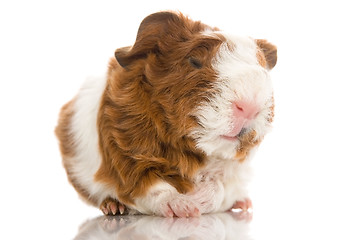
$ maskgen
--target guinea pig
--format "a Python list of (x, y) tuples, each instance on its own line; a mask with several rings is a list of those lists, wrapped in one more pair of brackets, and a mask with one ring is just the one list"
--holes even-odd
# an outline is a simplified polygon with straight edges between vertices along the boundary
[(105, 77), (88, 79), (75, 97), (62, 108), (55, 132), (58, 138), (64, 166), (70, 182), (85, 201), (101, 209), (105, 215), (126, 214), (145, 214), (169, 217), (194, 217), (202, 214), (226, 211), (235, 208), (246, 210), (252, 206), (247, 188), (250, 178), (250, 159), (263, 138), (270, 129), (274, 114), (273, 90), (269, 72), (275, 66), (277, 59), (277, 48), (268, 41), (233, 35), (191, 19), (180, 13), (168, 12), (158, 12), (146, 17), (141, 23), (133, 46), (117, 49), (109, 64), (108, 71)]

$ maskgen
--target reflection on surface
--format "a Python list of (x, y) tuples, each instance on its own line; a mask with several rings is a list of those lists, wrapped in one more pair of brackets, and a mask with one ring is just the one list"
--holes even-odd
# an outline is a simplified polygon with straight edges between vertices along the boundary
[(78, 234), (74, 240), (83, 240), (87, 239), (102, 240), (123, 240), (127, 239), (136, 240), (145, 240), (149, 239), (166, 240), (221, 240), (225, 239), (234, 240), (246, 240), (250, 239), (249, 232), (249, 225), (252, 216), (251, 213), (245, 212), (236, 213), (235, 212), (224, 213), (205, 215), (198, 218), (166, 218), (150, 216), (117, 216), (111, 217), (107, 216), (103, 216), (87, 221), (80, 226)]

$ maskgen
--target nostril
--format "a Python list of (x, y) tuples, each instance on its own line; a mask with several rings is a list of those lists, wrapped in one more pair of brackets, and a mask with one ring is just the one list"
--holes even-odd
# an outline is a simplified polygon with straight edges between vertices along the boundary
[(243, 107), (236, 105), (237, 109), (242, 112), (244, 112), (244, 111)]
[(254, 119), (259, 113), (259, 109), (255, 103), (247, 101), (234, 101), (233, 104), (235, 117), (239, 117), (247, 119)]

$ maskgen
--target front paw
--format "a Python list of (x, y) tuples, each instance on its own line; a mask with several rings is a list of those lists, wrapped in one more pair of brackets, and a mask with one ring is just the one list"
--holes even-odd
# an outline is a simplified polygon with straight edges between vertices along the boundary
[(107, 198), (101, 203), (100, 208), (104, 214), (105, 215), (116, 215), (120, 214), (120, 215), (124, 214), (125, 210), (126, 210), (124, 205), (117, 200), (112, 198)]
[(229, 211), (236, 210), (249, 211), (247, 210), (252, 209), (253, 205), (252, 207), (252, 201), (248, 198), (246, 198), (242, 201), (236, 201), (233, 205), (231, 209)]
[(195, 217), (199, 217), (201, 214), (199, 209), (194, 202), (190, 200), (186, 197), (182, 195), (178, 195), (178, 196), (165, 201), (161, 204), (160, 203), (159, 214), (165, 217), (177, 217), (182, 218)]

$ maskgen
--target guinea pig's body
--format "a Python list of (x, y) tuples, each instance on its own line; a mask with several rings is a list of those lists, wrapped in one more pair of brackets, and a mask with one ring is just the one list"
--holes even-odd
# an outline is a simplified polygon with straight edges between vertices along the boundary
[(86, 201), (98, 207), (106, 214), (137, 213), (184, 217), (228, 210), (235, 207), (245, 209), (251, 206), (247, 190), (250, 172), (249, 163), (251, 155), (269, 129), (273, 116), (273, 91), (268, 72), (276, 63), (276, 47), (264, 40), (257, 40), (247, 37), (236, 37), (187, 18), (180, 14), (162, 12), (149, 15), (140, 25), (135, 45), (117, 50), (110, 62), (107, 77), (87, 80), (77, 96), (62, 108), (56, 132), (59, 139), (64, 165), (71, 183)]

